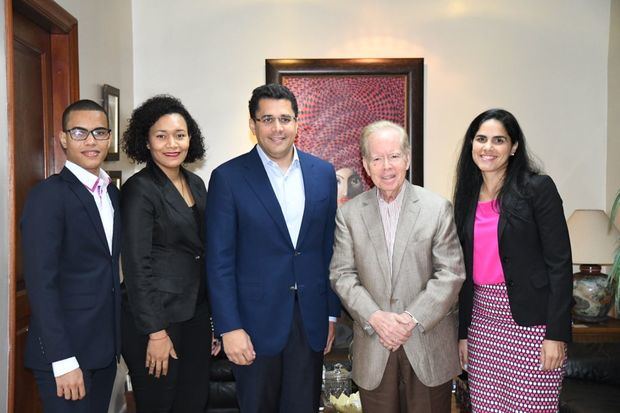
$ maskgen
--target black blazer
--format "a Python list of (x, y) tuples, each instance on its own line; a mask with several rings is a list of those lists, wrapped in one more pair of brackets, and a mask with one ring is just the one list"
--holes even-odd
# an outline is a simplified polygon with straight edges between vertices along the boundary
[[(512, 211), (500, 214), (498, 229), (499, 251), (513, 318), (520, 326), (547, 325), (545, 338), (567, 342), (571, 341), (572, 267), (571, 252), (568, 231), (562, 207), (562, 201), (551, 178), (545, 175), (532, 175), (526, 187), (525, 196), (517, 201)], [(468, 211), (465, 228), (460, 235), (463, 249), (467, 276), (459, 297), (459, 339), (467, 339), (467, 330), (471, 322), (473, 303), (473, 234), (476, 205), (475, 202)]]
[(195, 215), (172, 183), (155, 163), (149, 161), (146, 167), (134, 175), (122, 186), (121, 203), (123, 223), (122, 264), (124, 278), (123, 289), (123, 306), (132, 313), (137, 328), (145, 335), (167, 328), (170, 323), (182, 322), (192, 318), (195, 312), (200, 280), (204, 275), (203, 242), (206, 189), (201, 177), (181, 168), (194, 198), (200, 217), (200, 225), (197, 229)]
[(82, 369), (97, 369), (107, 367), (120, 352), (120, 303), (119, 282), (120, 222), (118, 189), (112, 185), (108, 185), (108, 193), (114, 209), (113, 240), (111, 253), (97, 207), (92, 195), (70, 170), (64, 167), (59, 174), (51, 176), (31, 190), (26, 201), (21, 220), (22, 260), (25, 280), (31, 308), (31, 316), (25, 355), (25, 365), (31, 369), (52, 371), (51, 363), (74, 356)]

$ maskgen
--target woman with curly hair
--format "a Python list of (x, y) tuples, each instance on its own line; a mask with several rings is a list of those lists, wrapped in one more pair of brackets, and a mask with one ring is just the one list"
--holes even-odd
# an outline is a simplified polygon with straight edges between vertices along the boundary
[(203, 242), (206, 189), (202, 179), (181, 166), (203, 158), (205, 152), (202, 134), (197, 124), (180, 101), (172, 96), (160, 95), (149, 99), (134, 111), (122, 139), (122, 147), (129, 158), (138, 163), (146, 163), (146, 167), (127, 180), (121, 190), (121, 206), (123, 227), (122, 262), (124, 276), (122, 300), (122, 354), (128, 366), (138, 411), (142, 413), (157, 412), (203, 412), (207, 404), (210, 356), (220, 351), (219, 342), (213, 339), (210, 321), (210, 309), (207, 301)]
[(538, 172), (529, 157), (523, 132), (514, 116), (503, 109), (491, 109), (477, 116), (467, 129), (458, 163), (454, 199), (455, 219), (465, 258), (466, 276), (459, 298), (459, 352), (462, 365), (468, 372), (471, 401), (473, 412), (556, 412), (564, 372), (566, 345), (571, 339), (572, 263), (568, 232), (560, 196), (551, 178)]

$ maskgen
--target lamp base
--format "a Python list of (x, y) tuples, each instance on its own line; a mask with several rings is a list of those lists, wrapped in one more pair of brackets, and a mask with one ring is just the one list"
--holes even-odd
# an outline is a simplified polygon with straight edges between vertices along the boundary
[(580, 272), (574, 274), (573, 283), (573, 295), (575, 302), (573, 309), (573, 318), (578, 321), (593, 323), (605, 321), (608, 317), (607, 315), (611, 307), (613, 295), (611, 289), (608, 285), (607, 280), (607, 275), (601, 272), (601, 265), (580, 265)]

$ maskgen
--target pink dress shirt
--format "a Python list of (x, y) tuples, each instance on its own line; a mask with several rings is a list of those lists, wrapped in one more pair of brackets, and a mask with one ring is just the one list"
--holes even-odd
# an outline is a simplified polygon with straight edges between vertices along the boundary
[(499, 284), (504, 282), (504, 273), (501, 265), (498, 242), (498, 231), (499, 213), (495, 201), (488, 201), (486, 202), (478, 202), (475, 217), (474, 227), (473, 258), (473, 281), (477, 285)]

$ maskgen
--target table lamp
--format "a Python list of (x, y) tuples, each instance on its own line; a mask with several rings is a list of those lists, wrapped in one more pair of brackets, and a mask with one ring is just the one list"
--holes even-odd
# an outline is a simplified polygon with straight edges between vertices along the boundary
[(573, 263), (579, 266), (580, 271), (574, 274), (573, 283), (573, 292), (575, 303), (573, 310), (573, 316), (575, 320), (594, 323), (604, 321), (613, 301), (613, 288), (607, 281), (607, 275), (601, 272), (601, 266), (612, 264), (620, 233), (616, 227), (609, 224), (609, 218), (603, 210), (591, 210), (581, 209), (574, 211), (567, 221), (570, 237)]

